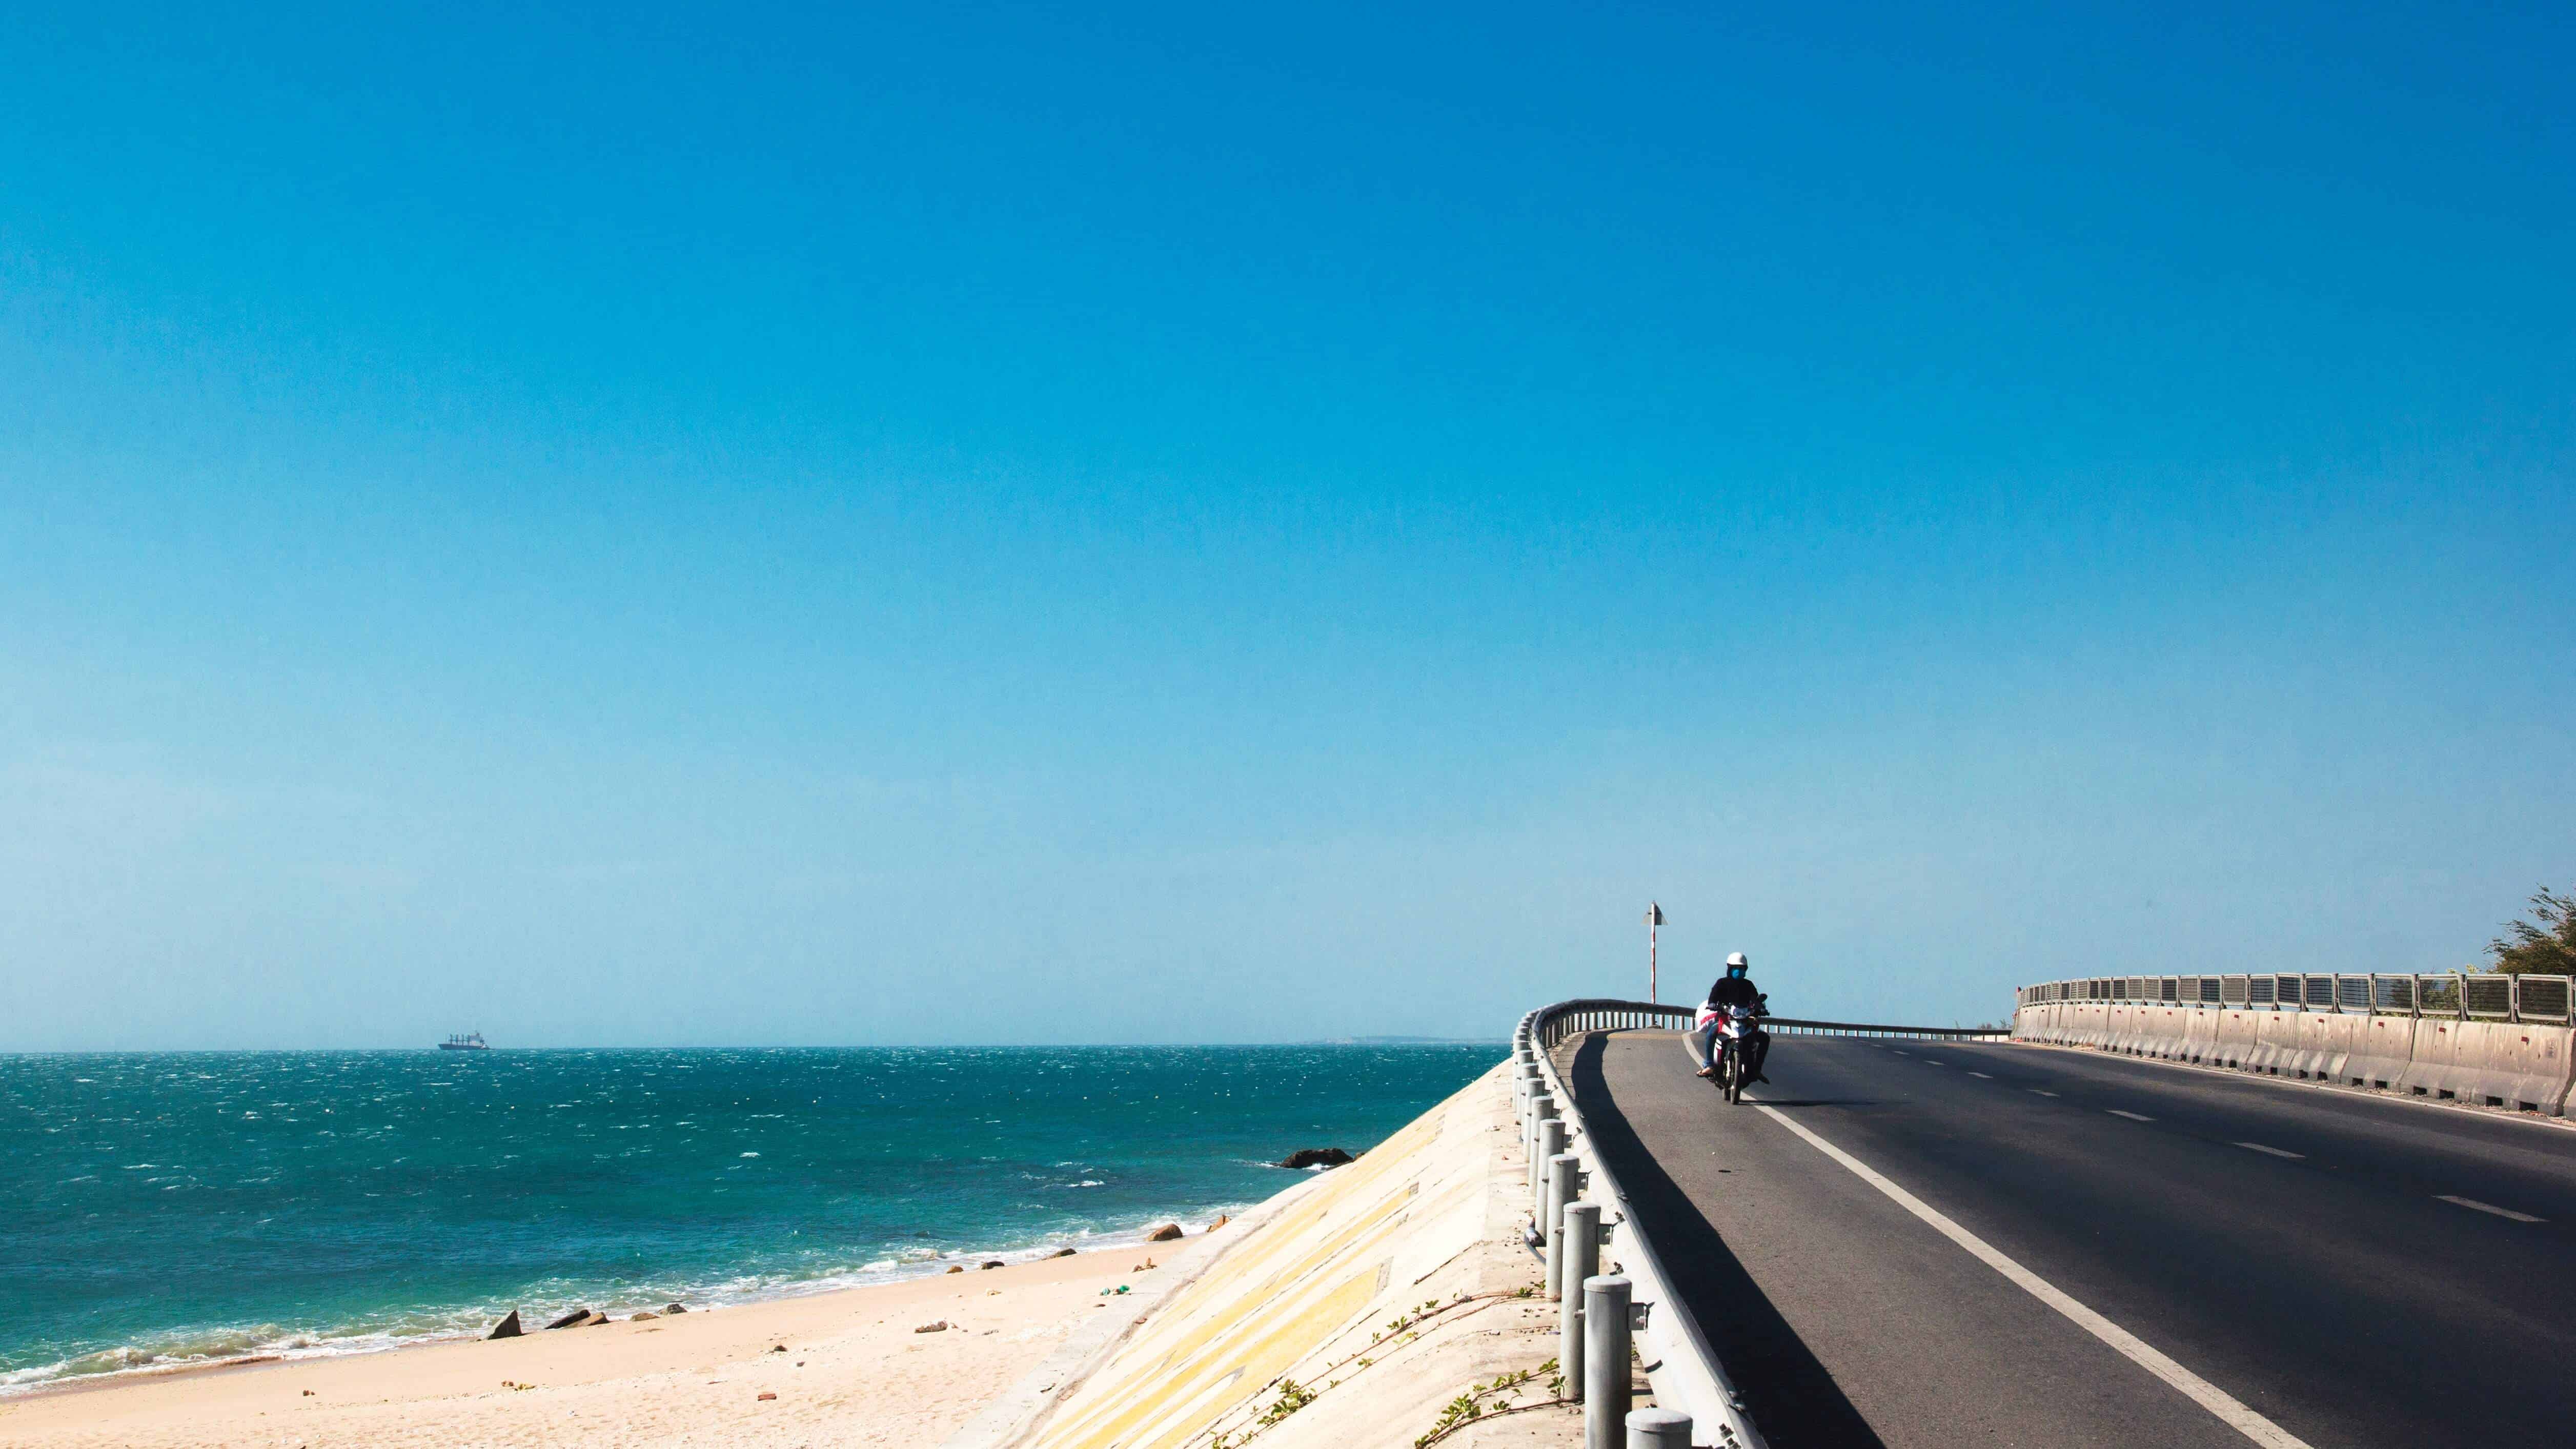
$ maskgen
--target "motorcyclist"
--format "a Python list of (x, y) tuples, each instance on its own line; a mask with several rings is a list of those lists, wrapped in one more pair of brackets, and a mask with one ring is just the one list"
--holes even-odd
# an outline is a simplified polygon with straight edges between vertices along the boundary
[[(1705, 1002), (1709, 1008), (1745, 1007), (1757, 1018), (1768, 1015), (1766, 995), (1755, 988), (1749, 977), (1749, 959), (1739, 950), (1728, 955), (1724, 973), (1711, 987)], [(1757, 1026), (1745, 1039), (1747, 1082), (1768, 1081), (1763, 1071), (1771, 1039)], [(1704, 1063), (1697, 1074), (1703, 1077), (1715, 1076), (1714, 1051), (1716, 1026), (1713, 1020), (1705, 1035), (1696, 1031), (1691, 1034), (1694, 1054)]]

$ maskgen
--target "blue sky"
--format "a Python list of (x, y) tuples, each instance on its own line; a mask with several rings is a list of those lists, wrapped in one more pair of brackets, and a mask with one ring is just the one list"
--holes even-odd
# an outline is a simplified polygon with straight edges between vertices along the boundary
[(1644, 901), (1667, 907), (1666, 962), (1691, 991), (1733, 947), (1795, 1015), (1991, 1019), (2016, 983), (2091, 970), (2446, 969), (2470, 958), (2534, 886), (2576, 880), (2568, 539), (2576, 522), (2576, 131), (2564, 91), (2576, 30), (2564, 9), (1643, 7), (874, 9), (632, 6), (16, 8), (0, 27), (0, 1049), (415, 1044), (472, 1025), (507, 1043), (1219, 1040), (1496, 1032), (1542, 999), (1642, 988)]

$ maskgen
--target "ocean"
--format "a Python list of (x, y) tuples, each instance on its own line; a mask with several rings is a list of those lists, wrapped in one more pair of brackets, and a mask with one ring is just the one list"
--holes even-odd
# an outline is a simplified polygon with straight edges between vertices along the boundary
[(579, 1305), (623, 1311), (677, 1301), (703, 1307), (944, 1271), (946, 1265), (1126, 1242), (1167, 1220), (1194, 1227), (1267, 1197), (1294, 1179), (1269, 1163), (1302, 1146), (1368, 1148), (1502, 1058), (1496, 1045), (750, 1050), (537, 1050), (0, 1056), (0, 1393), (72, 1377), (262, 1353), (351, 1353), (482, 1331), (514, 1306), (535, 1323)]

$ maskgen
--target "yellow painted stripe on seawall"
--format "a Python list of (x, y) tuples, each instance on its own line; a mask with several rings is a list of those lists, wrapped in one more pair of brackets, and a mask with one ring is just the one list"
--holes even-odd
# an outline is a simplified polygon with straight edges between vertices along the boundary
[[(1293, 1364), (1364, 1307), (1375, 1292), (1376, 1270), (1370, 1269), (1350, 1276), (1313, 1305), (1236, 1350), (1212, 1352), (1205, 1361), (1186, 1370), (1162, 1375), (1156, 1383), (1124, 1398), (1125, 1411), (1074, 1440), (1045, 1439), (1066, 1449), (1102, 1449), (1177, 1399), (1203, 1396), (1205, 1386), (1240, 1368), (1229, 1387), (1235, 1392), (1226, 1404), (1210, 1405), (1206, 1418), (1261, 1392), (1278, 1373)], [(1175, 1415), (1159, 1427), (1166, 1442), (1184, 1438), (1196, 1427), (1191, 1417)], [(1148, 1441), (1140, 1439), (1131, 1449), (1141, 1449)]]
[(1445, 1101), (1327, 1180), (1285, 1217), (1267, 1226), (1160, 1310), (1136, 1342), (1083, 1391), (1071, 1414), (1042, 1430), (1036, 1443), (1050, 1449), (1075, 1449), (1109, 1442), (1160, 1412), (1183, 1426), (1199, 1426), (1264, 1389), (1272, 1378), (1328, 1339), (1374, 1298), (1385, 1263), (1354, 1279), (1342, 1279), (1320, 1299), (1297, 1307), (1336, 1260), (1346, 1258), (1372, 1240), (1392, 1235), (1419, 1201), (1413, 1193), (1450, 1115)]
[[(1094, 1382), (1099, 1389), (1165, 1371), (1176, 1357), (1196, 1350), (1213, 1336), (1229, 1329), (1242, 1314), (1265, 1307), (1346, 1251), (1361, 1236), (1378, 1227), (1411, 1201), (1402, 1191), (1392, 1191), (1317, 1242), (1312, 1235), (1348, 1199), (1400, 1171), (1407, 1154), (1382, 1147), (1360, 1161), (1381, 1164), (1375, 1173), (1357, 1174), (1358, 1163), (1335, 1172), (1335, 1179), (1318, 1185), (1317, 1202), (1263, 1230), (1260, 1239), (1240, 1247), (1204, 1279), (1162, 1309), (1146, 1337), (1177, 1332), (1180, 1340), (1160, 1355), (1127, 1354), (1134, 1366), (1123, 1373), (1113, 1371)], [(1408, 1179), (1387, 1185), (1392, 1189), (1412, 1186)], [(1390, 1146), (1411, 1133), (1410, 1129), (1390, 1140)]]
[[(1138, 1352), (1136, 1369), (1097, 1385), (1094, 1404), (1039, 1440), (1043, 1446), (1089, 1442), (1072, 1438), (1126, 1402), (1156, 1402), (1168, 1397), (1169, 1391), (1209, 1377), (1205, 1357), (1222, 1356), (1226, 1340), (1256, 1329), (1262, 1315), (1296, 1296), (1299, 1285), (1324, 1267), (1327, 1261), (1377, 1230), (1390, 1227), (1406, 1200), (1398, 1194), (1351, 1221), (1314, 1249), (1297, 1271), (1222, 1297), (1225, 1284), (1200, 1283), (1187, 1292), (1210, 1291), (1205, 1314), (1186, 1315), (1196, 1322), (1169, 1325), (1179, 1340), (1158, 1352)], [(1254, 1393), (1269, 1381), (1267, 1372), (1245, 1388)], [(1311, 1314), (1298, 1312), (1290, 1321), (1303, 1323)], [(1374, 1273), (1361, 1300), (1374, 1293)], [(1138, 1415), (1119, 1415), (1119, 1423), (1132, 1422)], [(1271, 1292), (1284, 1279), (1287, 1286)]]

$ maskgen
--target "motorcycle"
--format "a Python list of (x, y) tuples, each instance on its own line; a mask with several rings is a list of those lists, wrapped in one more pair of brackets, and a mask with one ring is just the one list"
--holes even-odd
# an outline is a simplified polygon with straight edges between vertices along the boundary
[(1703, 1002), (1695, 1016), (1693, 1031), (1706, 1037), (1710, 1065), (1715, 1069), (1715, 1080), (1728, 1104), (1740, 1104), (1743, 1086), (1750, 1073), (1745, 1048), (1760, 1034), (1755, 1008), (1741, 1005), (1719, 1007)]

